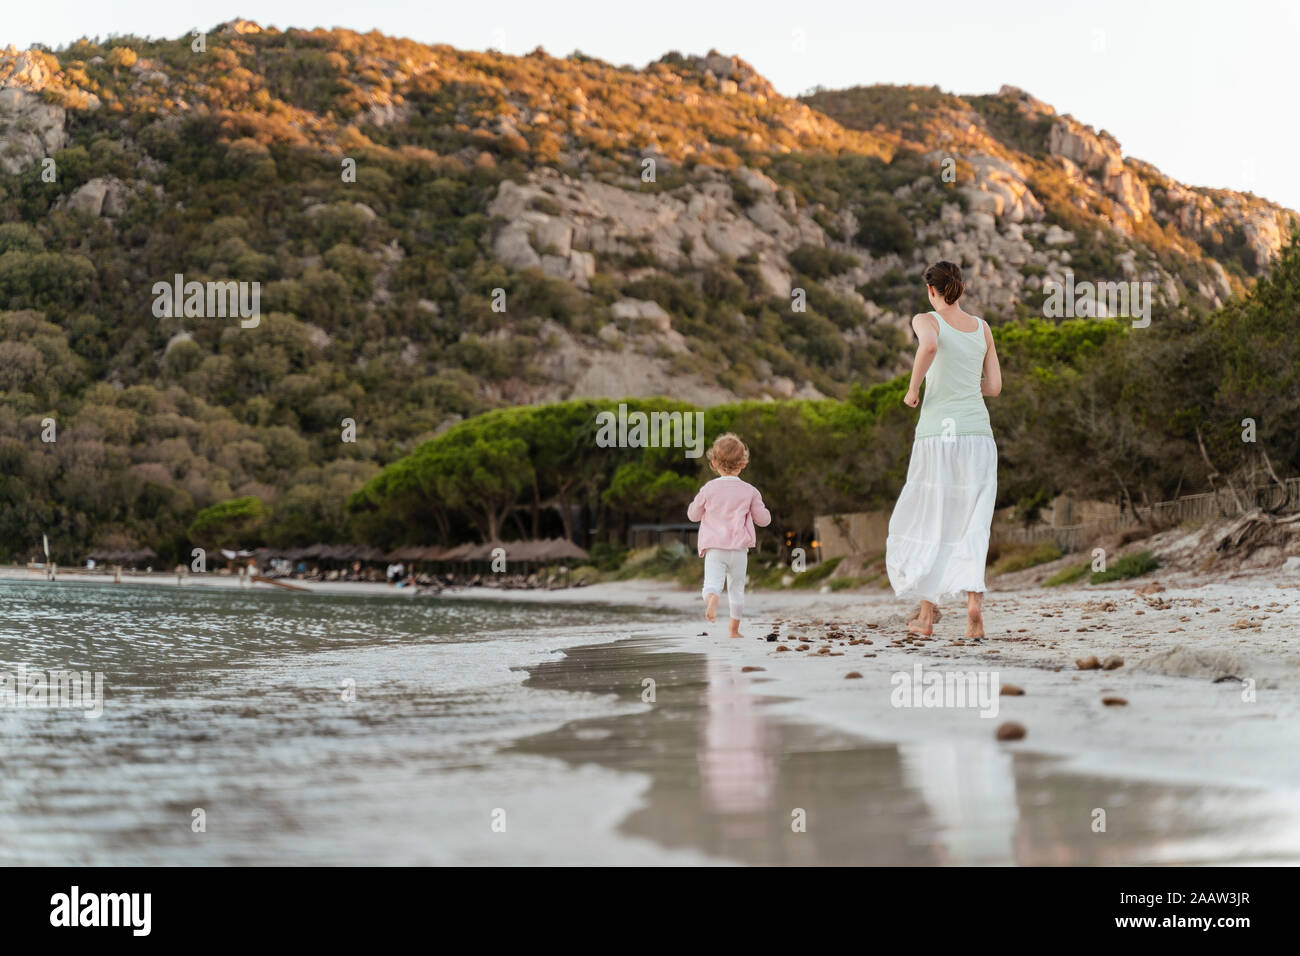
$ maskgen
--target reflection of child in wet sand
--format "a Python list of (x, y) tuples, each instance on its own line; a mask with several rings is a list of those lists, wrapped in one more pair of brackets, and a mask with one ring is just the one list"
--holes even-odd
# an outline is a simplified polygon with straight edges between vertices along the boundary
[(766, 527), (772, 520), (758, 490), (740, 478), (739, 474), (749, 463), (749, 450), (735, 434), (727, 433), (717, 438), (708, 452), (709, 465), (720, 476), (705, 484), (688, 508), (688, 519), (699, 522), (698, 551), (704, 558), (703, 596), (706, 604), (706, 619), (711, 622), (716, 620), (719, 597), (725, 579), (729, 598), (730, 638), (740, 638), (739, 625), (743, 610), (748, 549), (755, 546), (755, 526)]

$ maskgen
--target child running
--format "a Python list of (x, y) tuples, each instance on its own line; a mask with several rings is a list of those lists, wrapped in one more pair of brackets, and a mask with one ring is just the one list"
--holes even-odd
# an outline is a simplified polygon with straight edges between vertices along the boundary
[(728, 594), (731, 638), (740, 638), (739, 626), (743, 611), (748, 549), (755, 546), (755, 526), (767, 527), (772, 519), (758, 490), (738, 477), (750, 461), (748, 448), (735, 434), (725, 433), (717, 438), (708, 452), (709, 465), (720, 476), (705, 484), (688, 508), (688, 520), (699, 522), (698, 551), (704, 558), (703, 594), (707, 621), (716, 622), (719, 598), (725, 578)]

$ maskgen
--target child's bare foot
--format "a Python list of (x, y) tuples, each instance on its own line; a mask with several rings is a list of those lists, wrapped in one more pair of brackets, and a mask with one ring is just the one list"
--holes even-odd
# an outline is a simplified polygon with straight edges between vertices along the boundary
[(717, 607), (719, 598), (717, 594), (708, 594), (705, 599), (706, 606), (705, 611), (706, 620), (711, 623), (716, 622), (717, 614)]
[(739, 621), (733, 618), (731, 621), (729, 633), (729, 638), (741, 638), (742, 636), (739, 630)]

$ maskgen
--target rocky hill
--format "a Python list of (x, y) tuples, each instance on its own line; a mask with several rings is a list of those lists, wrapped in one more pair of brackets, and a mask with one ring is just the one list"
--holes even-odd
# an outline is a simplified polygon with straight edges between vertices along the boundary
[[(1044, 279), (1145, 280), (1156, 289), (1156, 314), (1200, 314), (1250, 285), (1282, 247), (1295, 214), (1248, 194), (1183, 186), (1122, 152), (1115, 140), (1011, 87), (991, 96), (960, 97), (929, 88), (871, 87), (785, 98), (737, 56), (669, 54), (640, 70), (541, 50), (519, 58), (339, 30), (274, 30), (235, 20), (205, 34), (160, 41), (121, 36), (55, 50), (0, 51), (0, 434), (23, 439), (8, 449), (17, 473), (66, 477), (90, 499), (124, 541), (142, 538), (144, 494), (169, 528), (195, 508), (241, 493), (301, 509), (301, 535), (327, 533), (335, 497), (449, 422), (490, 407), (566, 398), (661, 394), (709, 405), (735, 398), (845, 395), (853, 384), (883, 381), (905, 366), (907, 317), (925, 305), (919, 272), (941, 256), (965, 264), (973, 304), (994, 323), (1042, 313)], [(259, 283), (262, 321), (253, 329), (222, 318), (157, 314), (155, 284), (184, 280)], [(55, 498), (11, 507), (0, 535), (8, 543), (90, 508)], [(57, 444), (31, 444), (47, 417), (64, 429)], [(342, 420), (358, 424), (356, 442), (339, 441)]]

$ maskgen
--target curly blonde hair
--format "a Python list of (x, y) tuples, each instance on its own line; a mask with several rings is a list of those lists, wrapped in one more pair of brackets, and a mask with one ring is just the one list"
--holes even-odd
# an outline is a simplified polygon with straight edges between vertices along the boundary
[(716, 437), (708, 453), (708, 461), (717, 472), (724, 473), (738, 473), (749, 464), (749, 449), (736, 434), (728, 432)]

